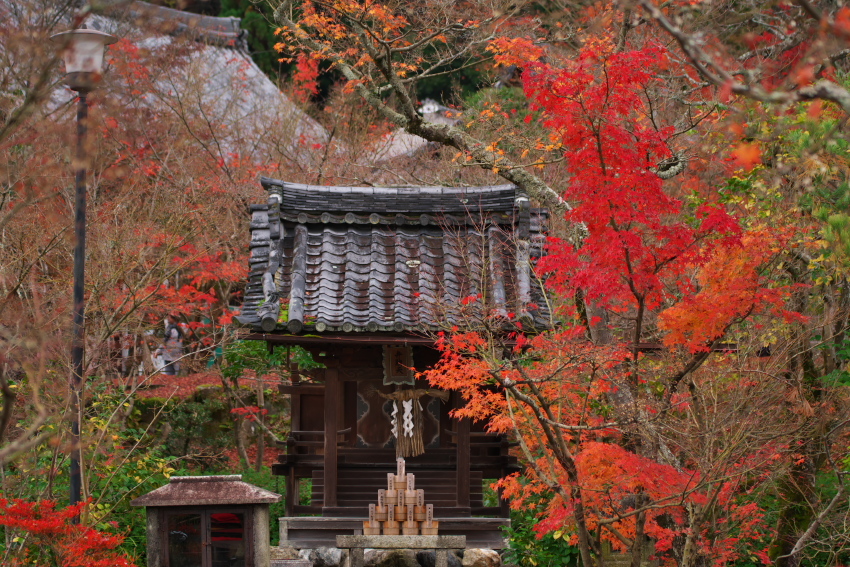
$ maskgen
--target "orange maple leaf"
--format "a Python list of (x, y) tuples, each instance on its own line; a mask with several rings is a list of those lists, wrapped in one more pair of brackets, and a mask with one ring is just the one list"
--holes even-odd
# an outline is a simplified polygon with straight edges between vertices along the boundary
[(736, 165), (747, 171), (751, 170), (756, 166), (762, 163), (761, 158), (761, 149), (757, 143), (742, 143), (735, 148), (732, 152), (732, 157), (734, 158)]

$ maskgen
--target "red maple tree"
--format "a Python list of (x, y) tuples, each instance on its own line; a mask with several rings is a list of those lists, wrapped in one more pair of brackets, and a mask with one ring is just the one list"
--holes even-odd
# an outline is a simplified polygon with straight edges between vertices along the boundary
[[(546, 255), (537, 264), (563, 320), (557, 329), (532, 338), (516, 334), (514, 359), (502, 359), (495, 337), (471, 332), (442, 337), (443, 361), (426, 375), (434, 386), (460, 390), (468, 403), (456, 416), (486, 420), (491, 431), (518, 436), (529, 472), (499, 481), (512, 505), (520, 508), (545, 493), (552, 494), (536, 528), (541, 533), (570, 531), (586, 565), (602, 559), (601, 540), (633, 556), (633, 562), (647, 554), (649, 540), (658, 559), (686, 566), (708, 559), (718, 566), (753, 553), (765, 560), (773, 531), (753, 494), (766, 480), (786, 439), (726, 448), (727, 454), (707, 458), (689, 436), (706, 434), (679, 421), (682, 415), (704, 421), (703, 392), (714, 391), (712, 414), (734, 411), (729, 396), (739, 395), (740, 381), (731, 389), (717, 380), (724, 361), (709, 358), (731, 328), (756, 315), (795, 317), (785, 306), (790, 290), (763, 275), (790, 235), (736, 219), (721, 202), (687, 202), (666, 191), (655, 165), (673, 157), (668, 144), (674, 130), (650, 119), (645, 93), (658, 87), (658, 68), (665, 65), (666, 52), (661, 47), (615, 52), (608, 46), (589, 45), (576, 58), (554, 65), (541, 62), (527, 63), (522, 76), (526, 94), (550, 136), (548, 142), (571, 157), (565, 166), (571, 177), (563, 196), (572, 205), (565, 218), (580, 229), (570, 238), (550, 238)], [(768, 382), (751, 385), (765, 405), (782, 402), (767, 391)], [(608, 341), (590, 340), (594, 325), (612, 337)], [(745, 436), (772, 426), (755, 419)], [(653, 355), (645, 354), (647, 341), (661, 339)], [(594, 309), (610, 318), (605, 322), (592, 320)], [(512, 42), (505, 63), (517, 56)], [(690, 393), (678, 390), (684, 380)]]
[(119, 535), (109, 534), (75, 522), (85, 510), (86, 502), (64, 508), (58, 508), (55, 502), (48, 500), (33, 502), (18, 499), (14, 500), (0, 499), (0, 524), (6, 531), (7, 541), (13, 542), (13, 546), (6, 550), (4, 564), (13, 567), (36, 564), (41, 565), (55, 565), (59, 567), (135, 567), (135, 563), (122, 553), (115, 551), (125, 538)]

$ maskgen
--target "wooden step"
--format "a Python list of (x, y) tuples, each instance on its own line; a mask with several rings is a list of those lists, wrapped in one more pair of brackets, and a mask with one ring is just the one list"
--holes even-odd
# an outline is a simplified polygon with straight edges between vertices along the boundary
[[(353, 469), (346, 469), (344, 477), (350, 479), (355, 479), (359, 482), (381, 484), (386, 485), (387, 479), (387, 473), (383, 473), (374, 471)], [(417, 485), (421, 483), (436, 482), (441, 482), (450, 477), (454, 478), (455, 474), (448, 474), (444, 471), (421, 471), (414, 474)], [(313, 474), (314, 478), (324, 478), (324, 469), (317, 469)], [(482, 477), (480, 471), (472, 471), (472, 474)], [(342, 480), (344, 475), (340, 475)]]
[[(337, 484), (337, 502), (339, 506), (366, 506), (377, 501), (377, 491), (387, 487), (386, 473), (381, 474), (368, 470), (346, 470), (345, 475), (340, 477)], [(455, 479), (454, 474), (449, 475), (442, 471), (421, 471), (416, 473), (416, 488), (424, 490), (426, 503), (434, 504), (437, 509), (457, 506)], [(483, 503), (483, 479), (480, 471), (470, 471), (470, 504), (474, 507), (481, 507)], [(315, 470), (312, 476), (312, 506), (322, 505), (324, 501), (324, 470)]]
[[(363, 518), (368, 510), (368, 505), (359, 505), (355, 506), (347, 506), (321, 507), (321, 516), (326, 517)], [(435, 517), (448, 518), (469, 518), (473, 509), (469, 507), (458, 507), (452, 503), (444, 505), (434, 505), (434, 511)]]

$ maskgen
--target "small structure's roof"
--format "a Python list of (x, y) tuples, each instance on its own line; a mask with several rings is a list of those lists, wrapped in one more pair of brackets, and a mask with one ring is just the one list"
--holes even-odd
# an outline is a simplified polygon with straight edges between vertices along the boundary
[(277, 503), (282, 496), (242, 481), (240, 475), (214, 475), (212, 476), (175, 476), (170, 478), (170, 483), (131, 501), (132, 506), (158, 507), (175, 506), (229, 505), (244, 505)]
[[(456, 326), (468, 328), (487, 322), (503, 327), (521, 320), (524, 326), (547, 327), (549, 312), (531, 265), (542, 251), (544, 211), (528, 209), (528, 199), (512, 185), (480, 187), (335, 187), (302, 185), (264, 178), (261, 182), (270, 193), (268, 204), (252, 206), (250, 274), (240, 321), (259, 331), (283, 333), (414, 333)], [(270, 319), (268, 306), (279, 298), (281, 306)]]

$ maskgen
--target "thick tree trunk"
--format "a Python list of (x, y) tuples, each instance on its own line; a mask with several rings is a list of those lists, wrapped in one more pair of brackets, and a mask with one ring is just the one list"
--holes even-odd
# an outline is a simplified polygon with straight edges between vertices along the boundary
[[(635, 535), (631, 551), (631, 567), (640, 567), (643, 560), (646, 540), (644, 532), (646, 519), (646, 513), (643, 511), (638, 513), (635, 519), (636, 523)], [(638, 494), (635, 505), (638, 509), (646, 504), (648, 498), (643, 494)]]
[[(809, 433), (804, 444), (798, 451), (802, 456), (780, 483), (779, 493), (783, 499), (777, 523), (776, 535), (769, 549), (769, 555), (777, 567), (796, 567), (800, 564), (801, 552), (792, 554), (796, 543), (815, 517), (815, 507), (818, 499), (814, 476), (824, 463), (822, 428), (819, 423), (823, 418), (814, 411), (805, 421), (801, 430)], [(788, 389), (796, 388), (800, 391), (800, 402), (817, 404), (822, 394), (820, 381), (823, 371), (817, 368), (811, 345), (811, 330), (802, 326), (796, 334), (794, 347), (798, 354), (789, 359), (786, 377)], [(797, 258), (797, 263), (790, 263), (786, 269), (795, 281), (803, 281), (802, 275), (807, 268), (803, 259)], [(807, 311), (809, 293), (800, 291), (794, 297), (794, 308), (801, 313)]]
[(777, 522), (776, 536), (769, 550), (769, 555), (775, 562), (775, 567), (798, 567), (800, 563), (800, 553), (790, 555), (797, 540), (812, 520), (813, 515), (804, 493), (813, 489), (809, 480), (809, 475), (804, 473), (797, 466), (782, 483), (781, 493), (785, 499)]

